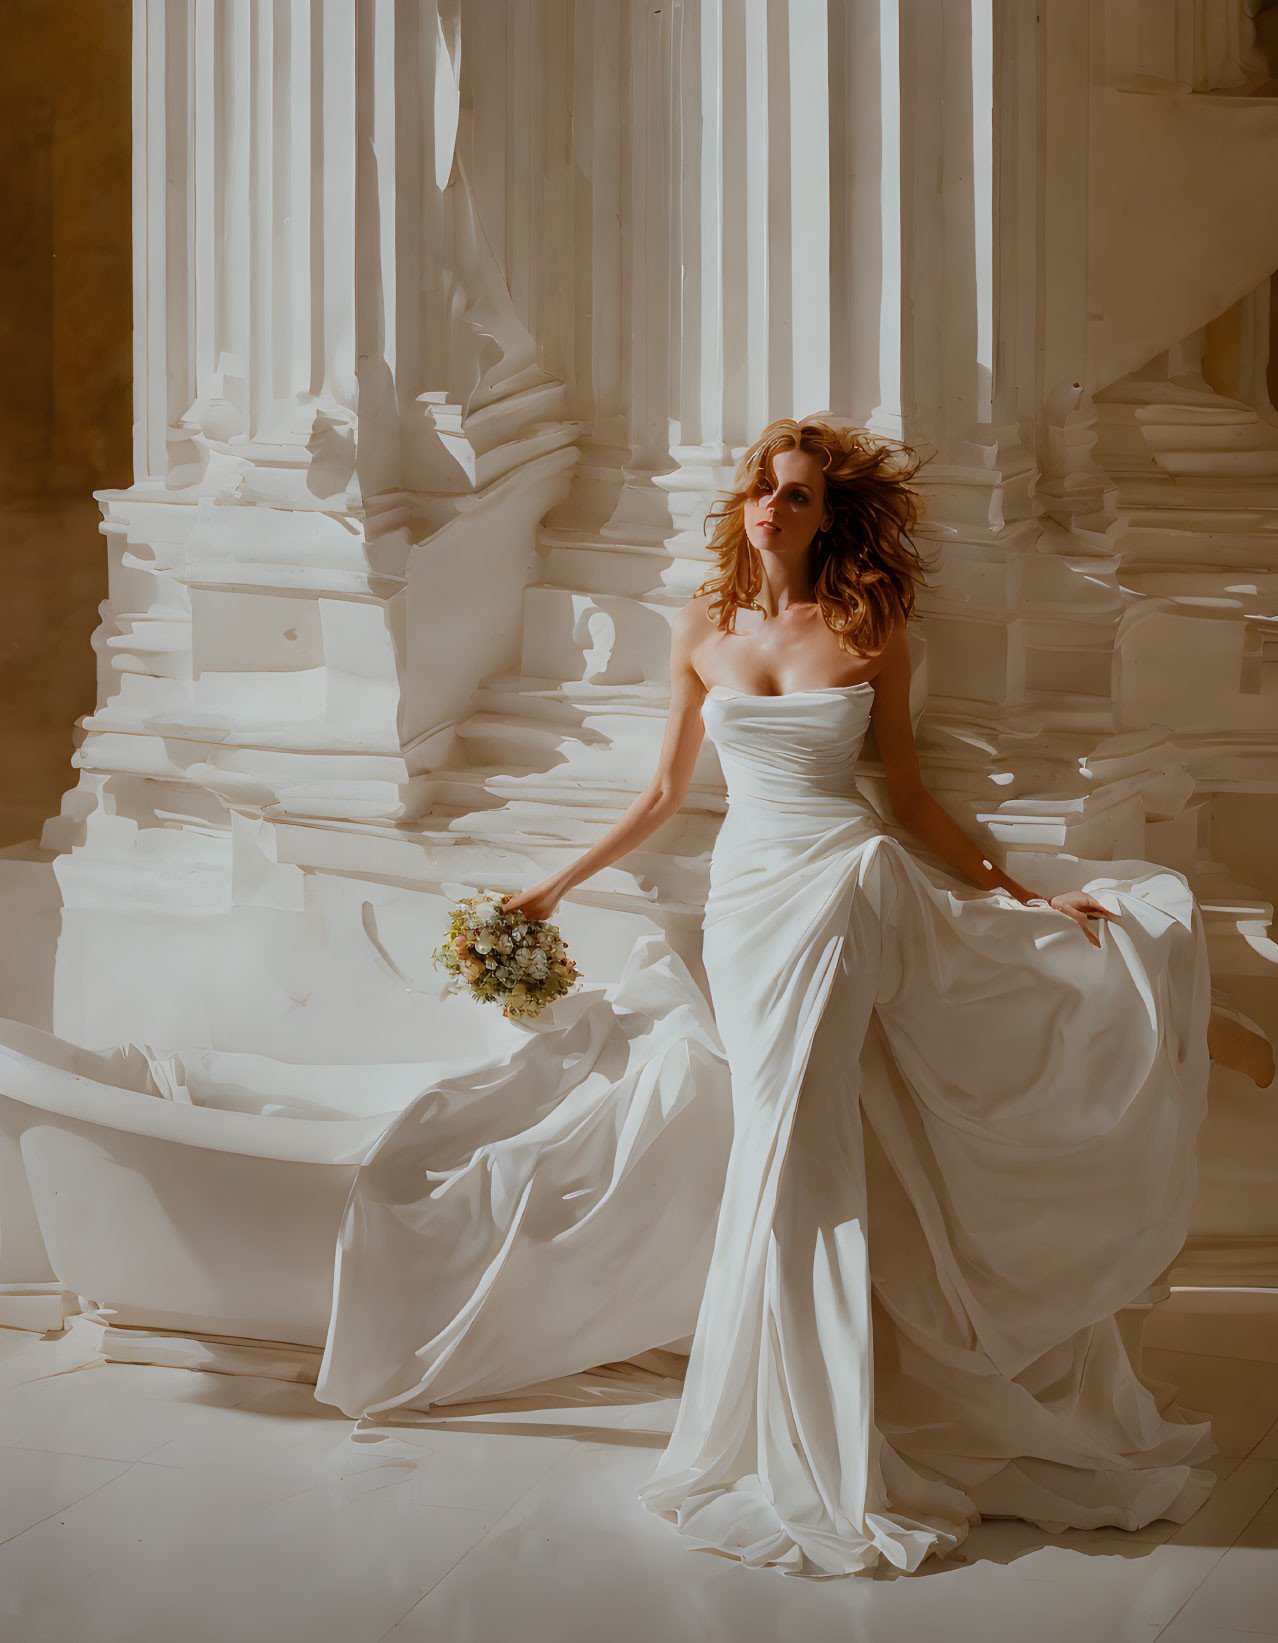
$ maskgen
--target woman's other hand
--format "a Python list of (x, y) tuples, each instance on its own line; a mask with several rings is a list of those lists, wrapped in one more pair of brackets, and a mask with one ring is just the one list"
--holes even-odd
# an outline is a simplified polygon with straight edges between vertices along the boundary
[(564, 887), (553, 877), (542, 881), (529, 889), (508, 897), (502, 906), (502, 913), (522, 912), (530, 922), (539, 922), (548, 919), (554, 911), (564, 892)]
[(1106, 908), (1094, 897), (1084, 891), (1074, 890), (1057, 894), (1049, 899), (1049, 905), (1073, 918), (1093, 945), (1099, 948), (1101, 944), (1099, 934), (1091, 927), (1089, 920), (1099, 919), (1112, 920), (1119, 918), (1118, 914)]

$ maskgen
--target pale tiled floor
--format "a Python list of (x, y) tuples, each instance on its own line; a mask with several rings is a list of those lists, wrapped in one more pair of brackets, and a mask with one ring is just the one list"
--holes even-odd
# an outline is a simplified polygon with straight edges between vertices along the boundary
[(1180, 1384), (1186, 1404), (1211, 1410), (1221, 1445), (1216, 1494), (1190, 1524), (1050, 1537), (1026, 1525), (993, 1521), (978, 1528), (957, 1559), (904, 1579), (794, 1580), (692, 1549), (633, 1499), (670, 1429), (672, 1400), (583, 1409), (503, 1407), (367, 1432), (315, 1401), (308, 1389), (277, 1382), (96, 1362), (97, 1326), (81, 1319), (57, 1338), (0, 1330), (0, 1636), (8, 1643), (423, 1643), (774, 1643), (1198, 1643), (1246, 1643), (1278, 1633), (1278, 1292), (1176, 1296), (1151, 1322), (1150, 1371)]

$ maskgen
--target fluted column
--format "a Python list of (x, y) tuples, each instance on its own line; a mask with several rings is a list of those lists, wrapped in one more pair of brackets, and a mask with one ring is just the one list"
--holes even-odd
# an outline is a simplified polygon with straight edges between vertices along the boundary
[[(359, 822), (398, 819), (422, 807), (425, 770), (445, 756), (479, 678), (516, 652), (522, 591), (535, 561), (535, 521), (564, 491), (575, 453), (561, 382), (542, 368), (476, 212), (461, 10), (455, 0), (289, 0), (136, 0), (136, 483), (101, 496), (111, 557), (110, 595), (97, 636), (101, 688), (77, 756), (83, 773), (48, 841), (173, 864), (200, 859), (218, 882), (234, 817), (280, 814)], [(155, 821), (162, 808), (194, 823), (176, 831)]]
[[(651, 150), (645, 163), (657, 231), (669, 246), (661, 297), (677, 325), (665, 361), (645, 349), (649, 409), (646, 423), (631, 422), (632, 446), (658, 445), (653, 458), (670, 517), (664, 544), (677, 558), (668, 581), (681, 592), (705, 574), (701, 522), (710, 494), (725, 481), (737, 456), (774, 417), (869, 405), (870, 385), (846, 346), (867, 303), (864, 285), (846, 276), (842, 259), (866, 222), (870, 191), (850, 163), (860, 128), (877, 110), (877, 75), (865, 53), (854, 49), (856, 9), (814, 0), (785, 5), (773, 0), (687, 0), (673, 9), (668, 125), (671, 159)], [(631, 14), (632, 31), (648, 39), (653, 27), (637, 7)], [(666, 161), (668, 183), (653, 169)]]

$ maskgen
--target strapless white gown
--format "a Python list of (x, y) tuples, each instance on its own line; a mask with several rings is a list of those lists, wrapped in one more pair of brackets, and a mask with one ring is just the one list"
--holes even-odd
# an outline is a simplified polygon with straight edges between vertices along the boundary
[(714, 1014), (678, 959), (655, 938), (640, 944), (612, 997), (596, 989), (561, 1002), (555, 1023), (427, 1090), (387, 1129), (359, 1170), (341, 1228), (330, 1330), (316, 1395), (354, 1415), (491, 1397), (680, 1341), (695, 1329), (674, 1434), (639, 1499), (697, 1544), (803, 1576), (863, 1572), (883, 1559), (904, 1571), (957, 1546), (980, 1515), (1020, 1516), (1050, 1529), (1185, 1520), (1210, 1492), (1208, 1425), (1176, 1407), (1173, 1388), (1143, 1382), (1127, 1359), (1113, 1315), (1159, 1277), (1182, 1246), (1195, 1187), (1194, 1140), (1205, 1110), (1210, 986), (1201, 914), (1182, 875), (1147, 863), (1046, 858), (1034, 888), (1086, 887), (1121, 918), (1101, 924), (1098, 951), (1064, 915), (970, 886), (891, 837), (852, 779), (874, 693), (866, 684), (760, 697), (714, 686), (703, 707), (731, 800), (714, 850), (703, 943)]

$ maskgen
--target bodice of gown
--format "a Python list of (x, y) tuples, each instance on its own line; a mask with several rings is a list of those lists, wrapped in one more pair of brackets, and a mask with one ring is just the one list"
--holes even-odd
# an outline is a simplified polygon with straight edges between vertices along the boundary
[(875, 688), (867, 682), (848, 686), (815, 687), (772, 696), (755, 695), (719, 685), (709, 687), (702, 709), (704, 725), (718, 752), (731, 808), (796, 814), (875, 815), (855, 784), (855, 768), (869, 723)]

